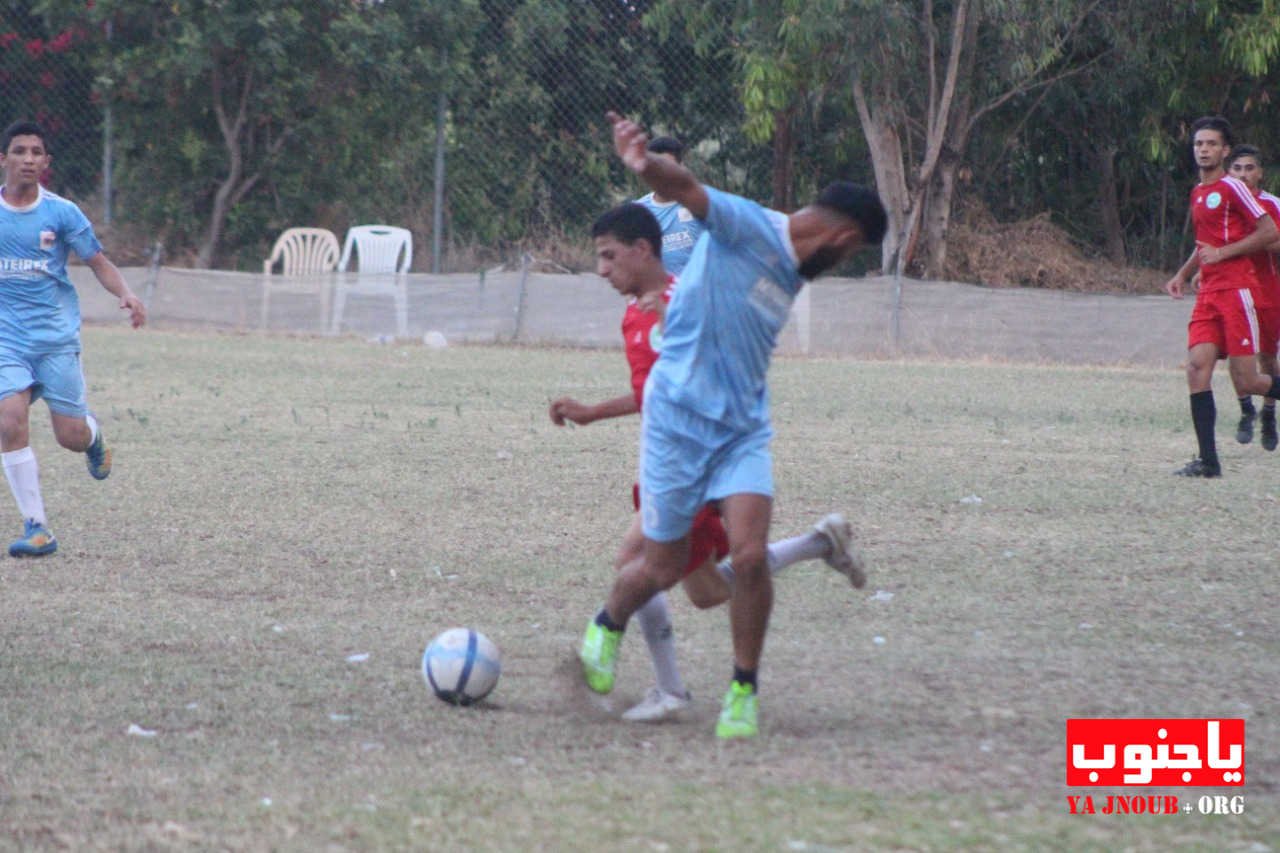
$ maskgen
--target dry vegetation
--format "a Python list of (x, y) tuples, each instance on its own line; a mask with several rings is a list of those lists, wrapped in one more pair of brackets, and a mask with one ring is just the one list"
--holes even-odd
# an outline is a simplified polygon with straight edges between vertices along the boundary
[(1029, 287), (1099, 293), (1159, 293), (1169, 273), (1147, 268), (1115, 265), (1105, 260), (1086, 256), (1072, 241), (1066, 231), (1053, 223), (1048, 212), (1016, 222), (1000, 223), (980, 205), (968, 204), (958, 211), (951, 228), (947, 251), (947, 278), (952, 281), (978, 283), (996, 287)]

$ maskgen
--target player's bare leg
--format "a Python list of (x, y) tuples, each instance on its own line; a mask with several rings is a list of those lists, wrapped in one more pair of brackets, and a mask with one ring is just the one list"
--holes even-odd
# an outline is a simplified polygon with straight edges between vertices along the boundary
[(725, 698), (716, 733), (721, 738), (751, 737), (758, 733), (757, 710), (757, 675), (772, 605), (772, 581), (767, 562), (767, 543), (772, 504), (771, 497), (757, 494), (738, 494), (727, 497), (722, 503), (722, 515), (725, 521), (736, 576), (730, 606), (730, 614), (735, 666), (733, 681)]
[(588, 625), (579, 653), (588, 687), (598, 693), (609, 693), (613, 687), (617, 649), (627, 622), (634, 613), (657, 593), (674, 586), (688, 560), (689, 543), (687, 535), (675, 541), (663, 543), (645, 540), (645, 560), (628, 564), (617, 575), (606, 605)]
[(81, 417), (50, 413), (54, 434), (59, 444), (70, 451), (86, 453), (86, 462), (89, 472), (95, 479), (102, 480), (109, 476), (112, 464), (112, 451), (106, 446), (104, 437), (94, 416), (90, 414)]
[(713, 556), (707, 560), (696, 570), (687, 575), (681, 582), (687, 597), (694, 606), (700, 609), (710, 609), (730, 601), (732, 594), (731, 585), (718, 568)]
[(736, 575), (730, 606), (735, 665), (744, 670), (755, 671), (759, 665), (772, 604), (772, 585), (767, 563), (767, 539), (773, 501), (767, 495), (741, 494), (728, 497), (722, 503), (722, 512), (729, 538), (731, 555)]

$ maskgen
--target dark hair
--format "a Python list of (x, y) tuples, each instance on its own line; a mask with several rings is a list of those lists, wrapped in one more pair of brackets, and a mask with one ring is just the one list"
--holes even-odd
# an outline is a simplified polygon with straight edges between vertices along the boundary
[(647, 150), (651, 152), (659, 154), (666, 153), (673, 155), (677, 162), (683, 162), (683, 153), (686, 147), (677, 138), (670, 136), (659, 136), (650, 140), (647, 145)]
[(1201, 130), (1208, 129), (1218, 131), (1222, 136), (1226, 147), (1234, 147), (1234, 139), (1230, 123), (1223, 116), (1204, 116), (1196, 120), (1191, 127), (1191, 140), (1193, 145), (1196, 133)]
[(1261, 151), (1255, 146), (1246, 144), (1242, 144), (1232, 148), (1230, 159), (1230, 163), (1234, 163), (1238, 159), (1242, 157), (1253, 157), (1261, 166), (1262, 160)]
[(662, 241), (662, 233), (660, 225), (652, 213), (643, 205), (633, 202), (628, 202), (611, 209), (599, 216), (592, 226), (591, 235), (594, 238), (611, 235), (623, 243), (632, 244), (640, 240), (648, 241), (655, 256), (661, 259)]
[(814, 204), (837, 212), (851, 219), (859, 225), (866, 243), (872, 245), (879, 245), (883, 240), (887, 227), (887, 214), (877, 194), (869, 188), (848, 181), (837, 181), (826, 186), (819, 194)]
[(45, 134), (41, 126), (32, 121), (20, 120), (11, 124), (6, 128), (0, 141), (0, 153), (7, 153), (13, 138), (20, 135), (31, 135), (39, 137), (48, 154), (48, 146)]

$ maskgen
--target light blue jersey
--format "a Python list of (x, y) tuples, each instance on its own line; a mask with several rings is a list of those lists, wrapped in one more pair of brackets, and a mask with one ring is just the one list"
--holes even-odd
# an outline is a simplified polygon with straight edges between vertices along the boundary
[(657, 219), (662, 232), (662, 258), (664, 267), (672, 274), (679, 276), (689, 260), (696, 242), (705, 230), (705, 225), (688, 210), (674, 201), (663, 204), (656, 203), (651, 193), (637, 200), (637, 203), (647, 208)]
[(0, 349), (19, 354), (41, 354), (79, 352), (81, 318), (77, 292), (66, 275), (66, 260), (71, 249), (84, 261), (99, 253), (102, 249), (87, 218), (74, 203), (41, 188), (37, 201), (28, 207), (18, 208), (8, 204), (0, 194)]
[(647, 394), (659, 394), (666, 400), (741, 434), (768, 427), (767, 370), (780, 332), (788, 319), (792, 302), (803, 284), (798, 272), (798, 260), (790, 240), (787, 217), (748, 200), (707, 187), (709, 209), (705, 223), (707, 230), (697, 243), (667, 311), (661, 356), (652, 370)]

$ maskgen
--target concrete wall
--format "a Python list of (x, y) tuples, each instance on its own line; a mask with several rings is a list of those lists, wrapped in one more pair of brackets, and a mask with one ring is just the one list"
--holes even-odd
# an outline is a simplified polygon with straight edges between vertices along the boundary
[[(862, 279), (822, 279), (806, 288), (780, 343), (780, 352), (791, 354), (922, 357), (1177, 367), (1185, 356), (1186, 326), (1193, 300), (1174, 301), (1164, 296), (1093, 295), (1029, 289), (996, 289), (955, 283), (903, 280), (897, 339), (893, 330), (894, 280), (888, 276)], [(410, 275), (402, 278), (408, 302), (408, 338), (420, 340), (426, 332), (439, 332), (452, 342), (518, 342), (617, 347), (622, 300), (605, 281), (593, 275), (521, 274), (517, 271), (486, 274)], [(370, 279), (330, 275), (291, 280), (274, 279), (266, 325), (261, 322), (263, 283), (261, 275), (162, 268), (154, 279), (146, 268), (124, 270), (136, 292), (148, 296), (154, 326), (191, 326), (294, 333), (331, 334), (332, 314), (321, 316), (337, 287), (351, 287), (338, 332), (376, 339), (396, 334), (393, 297), (360, 289)], [(86, 322), (122, 322), (121, 312), (84, 267), (72, 268)], [(395, 277), (374, 277), (373, 283), (395, 287)]]

